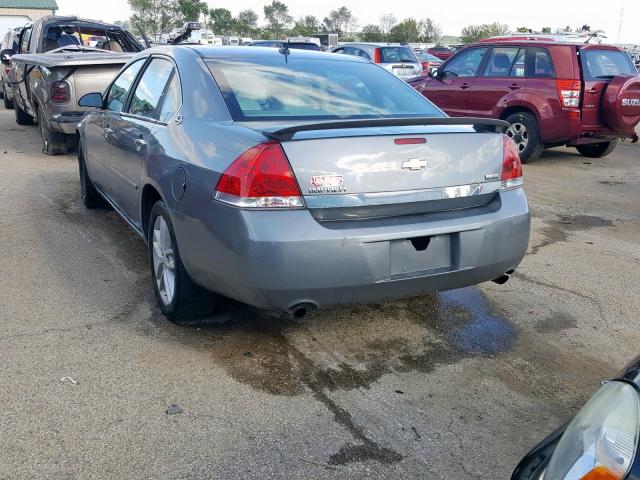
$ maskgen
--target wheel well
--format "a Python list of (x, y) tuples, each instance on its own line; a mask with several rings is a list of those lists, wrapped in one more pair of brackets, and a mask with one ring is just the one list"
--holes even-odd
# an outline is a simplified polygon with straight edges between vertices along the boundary
[(162, 198), (156, 189), (152, 185), (146, 184), (143, 189), (141, 201), (141, 224), (146, 238), (146, 236), (148, 229), (149, 216), (154, 204), (159, 200), (163, 199)]
[(514, 106), (512, 107), (506, 108), (501, 114), (499, 119), (504, 120), (511, 115), (515, 113), (523, 112), (530, 113), (537, 119), (538, 117), (531, 109), (526, 107), (520, 106)]

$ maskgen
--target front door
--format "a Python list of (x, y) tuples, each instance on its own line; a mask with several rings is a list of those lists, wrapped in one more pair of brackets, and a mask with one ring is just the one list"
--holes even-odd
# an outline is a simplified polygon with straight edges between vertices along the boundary
[(421, 93), (449, 115), (454, 116), (464, 116), (466, 113), (470, 90), (476, 80), (479, 69), (487, 49), (486, 47), (476, 47), (461, 52), (453, 57), (443, 65), (437, 77), (425, 83)]

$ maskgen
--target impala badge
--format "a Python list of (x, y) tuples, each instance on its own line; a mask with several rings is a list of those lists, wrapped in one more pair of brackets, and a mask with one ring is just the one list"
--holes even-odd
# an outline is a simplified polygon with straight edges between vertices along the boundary
[(426, 167), (427, 161), (423, 159), (415, 158), (411, 158), (411, 159), (404, 161), (401, 166), (402, 169), (415, 170), (420, 170)]
[(337, 193), (346, 192), (346, 187), (343, 186), (344, 180), (343, 175), (320, 175), (311, 177), (311, 184), (308, 192), (314, 194), (331, 193)]

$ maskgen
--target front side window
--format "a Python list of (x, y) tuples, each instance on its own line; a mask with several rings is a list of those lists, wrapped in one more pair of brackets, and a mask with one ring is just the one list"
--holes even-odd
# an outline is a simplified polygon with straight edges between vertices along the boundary
[(414, 89), (386, 71), (371, 63), (314, 59), (278, 58), (252, 58), (242, 59), (208, 60), (207, 64), (221, 90), (232, 117), (237, 121), (260, 120), (350, 119), (392, 117), (396, 118), (421, 116), (440, 117), (442, 113)]
[(463, 52), (452, 58), (445, 66), (443, 71), (444, 76), (459, 77), (472, 77), (476, 76), (478, 69), (487, 50), (487, 48), (474, 48)]
[(484, 76), (489, 77), (502, 77), (517, 76), (512, 74), (512, 68), (519, 54), (520, 49), (517, 47), (499, 47), (492, 50), (491, 54), (484, 70)]
[(118, 112), (122, 112), (124, 108), (128, 95), (134, 80), (145, 61), (141, 59), (132, 64), (123, 71), (114, 82), (110, 88), (106, 100), (106, 108), (111, 111)]
[(622, 75), (637, 75), (638, 73), (628, 54), (622, 51), (614, 50), (582, 50), (581, 53), (584, 77), (590, 80), (605, 80)]
[(170, 61), (159, 58), (154, 58), (149, 64), (142, 76), (133, 94), (129, 110), (131, 114), (152, 119), (159, 119), (160, 115), (160, 107), (167, 92), (168, 83), (174, 71), (173, 65)]

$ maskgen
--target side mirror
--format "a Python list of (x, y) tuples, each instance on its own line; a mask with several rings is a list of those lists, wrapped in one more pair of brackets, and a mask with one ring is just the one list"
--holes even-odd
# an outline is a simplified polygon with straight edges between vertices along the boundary
[(80, 98), (78, 105), (83, 107), (103, 108), (104, 101), (101, 93), (89, 93)]
[(435, 67), (429, 72), (429, 76), (433, 78), (439, 78), (440, 74), (440, 70), (439, 67)]
[(1, 51), (0, 52), (0, 60), (3, 64), (7, 65), (11, 64), (10, 63), (11, 58), (14, 53), (13, 50), (9, 49), (5, 49)]

